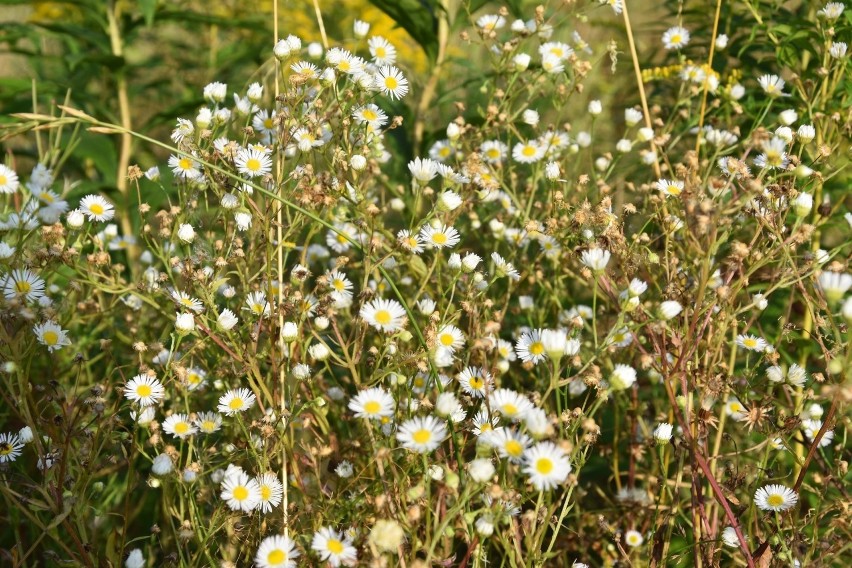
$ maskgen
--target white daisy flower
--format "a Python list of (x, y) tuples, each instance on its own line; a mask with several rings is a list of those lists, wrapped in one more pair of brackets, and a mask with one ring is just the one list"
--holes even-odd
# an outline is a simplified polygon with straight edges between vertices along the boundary
[(508, 152), (508, 146), (499, 140), (489, 140), (491, 141), (486, 141), (481, 144), (479, 151), (485, 161), (491, 164), (496, 164), (505, 160)]
[(173, 174), (179, 179), (188, 180), (194, 180), (200, 178), (202, 174), (200, 164), (195, 160), (189, 157), (172, 155), (168, 161), (168, 165), (172, 170)]
[(430, 159), (415, 158), (414, 160), (408, 163), (408, 169), (414, 179), (421, 185), (427, 183), (438, 175), (438, 163)]
[(663, 44), (666, 49), (679, 49), (686, 46), (690, 40), (690, 32), (681, 26), (675, 26), (670, 28), (663, 33), (662, 40)]
[(348, 404), (348, 408), (354, 412), (356, 417), (376, 420), (380, 420), (385, 417), (393, 416), (395, 409), (395, 400), (388, 392), (379, 387), (374, 387), (359, 392), (356, 396), (351, 399)]
[(433, 248), (452, 248), (460, 242), (460, 234), (451, 226), (439, 223), (437, 228), (427, 224), (422, 227), (419, 234), (420, 238), (429, 246)]
[(482, 441), (495, 448), (500, 456), (514, 463), (518, 463), (522, 460), (524, 451), (529, 447), (532, 441), (526, 434), (516, 430), (504, 427), (496, 427), (482, 435)]
[(392, 99), (402, 99), (408, 92), (408, 81), (399, 69), (391, 65), (387, 65), (380, 67), (374, 78), (375, 87), (384, 94)]
[(772, 97), (785, 96), (790, 96), (782, 91), (785, 85), (785, 81), (776, 75), (770, 74), (765, 74), (758, 78), (758, 82), (765, 93)]
[(388, 122), (388, 115), (375, 104), (367, 104), (357, 108), (352, 112), (352, 116), (355, 121), (360, 124), (367, 124), (374, 130), (378, 130)]
[(374, 63), (379, 66), (385, 66), (394, 64), (397, 56), (397, 50), (393, 44), (383, 37), (379, 36), (373, 36), (368, 41), (368, 47)]
[(542, 330), (536, 329), (528, 332), (524, 332), (517, 341), (515, 349), (517, 355), (523, 362), (531, 362), (535, 365), (547, 358), (547, 352), (542, 337)]
[(684, 181), (661, 179), (656, 182), (657, 189), (666, 197), (672, 196), (675, 197), (679, 196), (682, 192), (684, 188)]
[(274, 473), (268, 472), (254, 478), (260, 490), (260, 500), (257, 508), (264, 513), (269, 513), (281, 503), (283, 495), (283, 485)]
[(629, 388), (636, 382), (637, 376), (636, 370), (629, 365), (621, 364), (616, 364), (609, 378), (609, 383), (611, 390), (616, 391), (625, 390)]
[(512, 152), (512, 156), (514, 160), (520, 163), (533, 163), (539, 161), (545, 156), (546, 148), (540, 144), (537, 140), (529, 140), (529, 141), (517, 143), (513, 148)]
[(387, 333), (392, 333), (400, 330), (405, 326), (406, 320), (406, 312), (403, 306), (395, 300), (376, 299), (361, 306), (359, 314), (362, 319), (379, 331)]
[(423, 252), (424, 248), (424, 243), (422, 238), (417, 234), (411, 234), (410, 231), (404, 229), (397, 232), (397, 241), (403, 249), (414, 254), (419, 254)]
[(253, 406), (256, 400), (255, 396), (249, 389), (243, 388), (231, 389), (219, 398), (218, 410), (226, 415), (231, 416), (249, 409)]
[(354, 565), (357, 560), (357, 549), (353, 546), (351, 537), (347, 535), (342, 535), (330, 527), (323, 527), (316, 532), (313, 537), (311, 547), (320, 557), (323, 562), (328, 562), (332, 567), (336, 568), (342, 565), (349, 566)]
[(53, 352), (60, 349), (64, 346), (71, 345), (71, 341), (67, 338), (67, 331), (62, 329), (60, 325), (53, 321), (46, 321), (46, 322), (35, 325), (33, 331), (39, 342), (47, 347), (49, 352)]
[(19, 179), (15, 171), (3, 164), (0, 164), (0, 193), (7, 194), (12, 194), (16, 192), (20, 185)]
[(436, 336), (437, 343), (443, 347), (455, 351), (463, 348), (465, 344), (465, 337), (462, 331), (454, 325), (448, 324), (440, 328)]
[(163, 421), (162, 426), (164, 432), (178, 438), (184, 438), (194, 434), (197, 432), (197, 428), (190, 420), (188, 415), (179, 413), (177, 414), (172, 414)]
[(611, 257), (611, 253), (607, 249), (592, 248), (582, 252), (581, 257), (581, 262), (590, 269), (595, 272), (600, 272), (604, 271)]
[(572, 469), (569, 460), (562, 450), (552, 442), (541, 442), (523, 452), (524, 464), (523, 471), (529, 478), (530, 483), (539, 491), (550, 490), (565, 482)]
[[(809, 442), (813, 442), (820, 430), (823, 426), (823, 422), (821, 420), (813, 419), (804, 419), (801, 424), (802, 429)], [(820, 441), (819, 447), (824, 447), (830, 445), (833, 440), (834, 436), (833, 430), (826, 430)]]
[(784, 511), (794, 506), (798, 500), (798, 496), (793, 490), (782, 485), (772, 484), (760, 488), (755, 492), (754, 499), (755, 505), (762, 510), (780, 511)]
[(746, 334), (737, 335), (736, 342), (737, 346), (751, 351), (764, 352), (769, 345), (765, 339), (757, 336)]
[(271, 312), (271, 307), (266, 298), (266, 295), (261, 291), (256, 291), (251, 293), (250, 293), (246, 299), (244, 309), (248, 311), (252, 314), (259, 317), (268, 317)]
[(100, 195), (91, 194), (83, 198), (80, 203), (79, 208), (91, 221), (97, 221), (101, 222), (111, 220), (114, 216), (114, 209), (113, 205)]
[(456, 376), (464, 392), (476, 398), (484, 398), (487, 393), (493, 391), (493, 379), (492, 375), (480, 367), (468, 366)]
[(527, 397), (510, 389), (505, 388), (501, 388), (496, 390), (489, 395), (489, 404), (492, 411), (498, 413), (503, 417), (513, 422), (517, 422), (523, 419), (528, 411), (534, 407)]
[(234, 162), (238, 172), (250, 178), (260, 177), (271, 173), (272, 163), (271, 157), (267, 153), (253, 149), (241, 149), (237, 153)]
[(420, 453), (429, 453), (438, 448), (447, 435), (447, 430), (444, 422), (432, 416), (418, 417), (405, 421), (400, 425), (396, 435), (397, 440), (401, 443), (404, 448)]
[(126, 383), (124, 389), (125, 397), (141, 406), (151, 406), (156, 404), (164, 397), (165, 391), (163, 385), (158, 379), (147, 374), (141, 374), (134, 377)]
[(624, 533), (624, 540), (627, 545), (632, 547), (636, 547), (641, 546), (644, 542), (644, 538), (640, 532), (631, 529)]
[(202, 412), (197, 414), (196, 418), (194, 422), (195, 425), (199, 431), (205, 434), (211, 434), (219, 430), (221, 427), (223, 420), (221, 415), (214, 412)]
[(16, 460), (19, 455), (21, 455), (24, 445), (20, 440), (19, 435), (14, 433), (0, 433), (0, 464), (11, 462)]

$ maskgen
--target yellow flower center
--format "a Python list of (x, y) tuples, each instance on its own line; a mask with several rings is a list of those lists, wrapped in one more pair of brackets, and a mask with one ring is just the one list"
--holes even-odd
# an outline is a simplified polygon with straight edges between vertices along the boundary
[(750, 338), (748, 338), (743, 341), (744, 346), (748, 348), (753, 348), (757, 346), (757, 340)]
[(351, 67), (350, 62), (346, 60), (341, 60), (338, 65), (338, 69), (345, 72), (351, 69)]
[(246, 169), (253, 172), (259, 171), (261, 168), (261, 164), (259, 160), (254, 158), (252, 158), (246, 161)]
[(671, 40), (670, 40), (672, 44), (677, 44), (681, 42), (682, 37), (681, 35), (676, 33), (671, 36)]
[(96, 203), (92, 203), (89, 207), (90, 212), (96, 215), (100, 215), (104, 213), (104, 207), (100, 204)]
[(248, 498), (249, 494), (248, 489), (244, 486), (238, 486), (232, 490), (232, 494), (233, 498), (239, 501), (242, 501)]
[(554, 47), (550, 49), (550, 53), (560, 58), (564, 57), (563, 56), (563, 52), (562, 48)]
[(189, 430), (189, 425), (185, 422), (179, 422), (174, 425), (174, 430), (176, 434), (181, 435), (186, 434)]
[(230, 401), (228, 405), (230, 409), (234, 410), (238, 410), (242, 408), (243, 407), (243, 403), (242, 399), (238, 398), (235, 398)]
[(29, 293), (31, 289), (31, 284), (23, 279), (22, 281), (17, 281), (15, 285), (16, 289), (19, 294), (24, 294)]
[(11, 453), (13, 448), (11, 444), (7, 443), (3, 442), (5, 443), (0, 444), (0, 455), (7, 455)]
[(454, 339), (452, 335), (453, 334), (447, 333), (440, 335), (440, 342), (445, 346), (450, 346), (454, 343)]
[(280, 564), (286, 561), (287, 557), (286, 553), (279, 549), (275, 549), (268, 554), (267, 559), (268, 564), (273, 565)]
[(383, 47), (377, 47), (375, 50), (375, 57), (378, 58), (384, 58), (386, 55), (386, 49)]
[(543, 344), (540, 342), (535, 342), (530, 346), (529, 351), (531, 354), (537, 356), (543, 354), (545, 350)]
[(432, 241), (436, 244), (442, 245), (446, 243), (447, 241), (447, 237), (444, 233), (440, 232), (439, 232), (432, 234)]
[(387, 325), (391, 323), (392, 317), (388, 310), (380, 310), (376, 312), (375, 317), (376, 322), (382, 325)]
[(139, 384), (136, 389), (136, 394), (140, 397), (144, 398), (149, 397), (152, 393), (152, 389), (150, 385), (146, 384)]
[(551, 472), (554, 466), (552, 461), (548, 458), (539, 458), (536, 462), (535, 468), (538, 473), (545, 475)]
[(519, 442), (515, 440), (510, 440), (505, 443), (504, 448), (507, 454), (513, 457), (518, 457), (522, 454), (523, 450), (523, 446)]
[(57, 344), (59, 339), (59, 335), (54, 331), (47, 331), (43, 333), (42, 338), (45, 344), (52, 346)]
[(262, 500), (267, 501), (269, 500), (272, 494), (272, 491), (270, 487), (266, 485), (262, 485), (260, 489), (261, 491), (261, 496)]
[(498, 159), (500, 156), (500, 152), (499, 150), (495, 148), (490, 148), (486, 153), (487, 157), (491, 159)]
[(368, 121), (373, 121), (377, 119), (378, 117), (377, 113), (370, 109), (363, 109), (362, 114), (363, 118)]
[(215, 422), (214, 422), (210, 420), (204, 420), (201, 426), (201, 429), (206, 432), (212, 432), (215, 430), (216, 426)]
[(329, 539), (327, 542), (327, 548), (332, 554), (336, 555), (340, 555), (344, 551), (344, 547), (341, 541), (334, 539)]
[(363, 405), (365, 414), (376, 414), (380, 411), (381, 407), (380, 403), (377, 401), (369, 401)]
[[(40, 195), (40, 199), (44, 202), (48, 203), (52, 203), (54, 202), (54, 198), (49, 193), (45, 192)], [(1, 183), (0, 181), (0, 185), (3, 185), (2, 181)]]
[(343, 291), (345, 288), (345, 284), (343, 280), (339, 279), (335, 279), (332, 283), (332, 284), (335, 289), (339, 291)]
[(416, 444), (425, 444), (431, 440), (432, 434), (430, 430), (426, 429), (421, 429), (413, 432), (412, 438)]
[(676, 186), (678, 185), (671, 184), (667, 186), (667, 192), (671, 195), (676, 196), (680, 195), (681, 191), (680, 187)]
[(518, 408), (514, 405), (510, 403), (506, 403), (501, 407), (501, 411), (505, 414), (510, 416), (513, 415), (517, 414), (518, 410)]
[(772, 494), (768, 496), (767, 501), (768, 504), (773, 507), (777, 507), (784, 504), (784, 499), (782, 495), (778, 494)]
[(192, 161), (188, 158), (184, 158), (186, 157), (180, 159), (178, 164), (181, 169), (186, 170), (190, 170), (192, 167)]
[(393, 77), (386, 77), (384, 82), (387, 89), (392, 91), (397, 89), (399, 84), (397, 80)]
[(522, 154), (526, 157), (530, 157), (534, 156), (536, 152), (536, 148), (530, 145), (526, 145), (522, 150)]
[(0, 175), (0, 186), (6, 185), (8, 181), (7, 177), (3, 175)]
[(273, 128), (273, 120), (272, 118), (268, 118), (263, 120), (263, 124), (264, 128), (269, 129)]
[(478, 390), (484, 387), (484, 380), (479, 377), (475, 376), (470, 378), (469, 384), (472, 389)]

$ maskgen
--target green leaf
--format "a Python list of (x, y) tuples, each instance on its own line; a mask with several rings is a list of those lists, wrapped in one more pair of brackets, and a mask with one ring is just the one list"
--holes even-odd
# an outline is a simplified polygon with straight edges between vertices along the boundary
[(423, 49), (432, 62), (437, 58), (438, 48), (438, 39), (437, 35), (438, 21), (436, 13), (440, 8), (436, 0), (371, 0), (371, 3), (384, 12), (409, 34)]

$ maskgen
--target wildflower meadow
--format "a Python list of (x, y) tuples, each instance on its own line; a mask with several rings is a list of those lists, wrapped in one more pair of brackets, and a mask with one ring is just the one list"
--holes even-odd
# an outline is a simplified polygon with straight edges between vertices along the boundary
[(84, 0), (49, 2), (3, 0), (0, 4), (0, 535), (0, 565), (12, 567), (616, 567), (841, 567), (852, 562), (852, 482), (848, 436), (852, 398), (852, 153), (852, 88), (846, 42), (852, 40), (852, 9), (841, 2), (756, 0), (301, 0), (232, 1)]

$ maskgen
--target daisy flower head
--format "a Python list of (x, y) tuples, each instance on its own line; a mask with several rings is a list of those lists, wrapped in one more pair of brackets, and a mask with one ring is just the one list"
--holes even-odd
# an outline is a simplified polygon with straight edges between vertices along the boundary
[(392, 99), (400, 99), (407, 95), (409, 89), (407, 80), (399, 69), (392, 65), (386, 65), (380, 67), (374, 78), (375, 87), (384, 94)]
[(15, 171), (3, 164), (0, 164), (0, 193), (7, 194), (12, 194), (16, 192), (20, 185), (19, 179)]
[(226, 415), (231, 416), (249, 409), (253, 406), (256, 400), (255, 395), (248, 389), (242, 387), (237, 389), (231, 389), (219, 398), (218, 410)]
[(385, 417), (393, 416), (396, 404), (394, 399), (391, 394), (379, 387), (374, 387), (359, 392), (358, 394), (349, 401), (348, 408), (354, 412), (356, 417), (376, 420), (380, 420)]
[(758, 83), (767, 95), (771, 97), (790, 96), (782, 91), (785, 85), (785, 81), (777, 75), (771, 74), (766, 74), (758, 77)]
[(328, 562), (332, 567), (337, 568), (342, 564), (348, 566), (353, 565), (357, 560), (357, 549), (353, 546), (352, 539), (347, 535), (342, 535), (330, 527), (323, 527), (314, 534), (312, 541), (311, 547), (320, 557), (323, 562)]
[(532, 442), (529, 436), (523, 433), (513, 429), (504, 427), (499, 427), (488, 431), (482, 435), (483, 441), (497, 450), (500, 457), (507, 459), (513, 463), (519, 463), (523, 458), (523, 454)]
[(497, 412), (503, 417), (513, 422), (517, 422), (525, 418), (526, 413), (533, 408), (533, 405), (527, 397), (508, 388), (500, 388), (489, 394), (489, 404), (492, 411)]
[(424, 248), (423, 239), (417, 234), (410, 234), (412, 233), (404, 228), (397, 233), (397, 241), (403, 249), (414, 254), (419, 254), (423, 252)]
[(544, 342), (542, 336), (542, 330), (536, 329), (531, 331), (522, 333), (517, 342), (515, 348), (515, 352), (520, 359), (525, 362), (531, 362), (535, 365), (547, 358), (547, 354)]
[(493, 378), (491, 374), (479, 367), (468, 366), (456, 376), (464, 392), (476, 398), (484, 398), (487, 393), (493, 390)]
[(789, 164), (789, 159), (785, 149), (787, 144), (782, 138), (776, 137), (762, 143), (762, 149), (764, 151), (753, 160), (756, 167), (769, 169), (786, 169)]
[(265, 152), (253, 148), (245, 149), (241, 148), (237, 153), (234, 163), (239, 173), (250, 178), (261, 177), (270, 173), (272, 165), (271, 157)]
[(550, 490), (565, 482), (572, 469), (569, 460), (562, 450), (552, 442), (541, 442), (523, 452), (524, 464), (523, 471), (529, 478), (530, 483), (539, 491)]
[(690, 40), (690, 32), (681, 26), (673, 26), (664, 32), (662, 39), (664, 47), (669, 50), (674, 49), (679, 49), (686, 46)]
[(200, 412), (196, 417), (194, 423), (199, 431), (205, 434), (212, 434), (220, 429), (223, 421), (220, 414), (213, 412)]
[(490, 256), (495, 265), (495, 272), (496, 276), (501, 277), (506, 276), (510, 278), (511, 280), (516, 281), (520, 280), (520, 275), (519, 273), (512, 263), (508, 262), (501, 256), (495, 252)]
[(429, 453), (438, 448), (447, 435), (447, 430), (444, 422), (432, 416), (416, 417), (402, 423), (399, 428), (396, 435), (397, 440), (401, 443), (404, 448), (420, 453)]
[(266, 298), (266, 295), (261, 291), (256, 291), (249, 294), (245, 302), (245, 310), (249, 311), (252, 314), (259, 317), (268, 317), (272, 311), (269, 303)]
[[(557, 74), (563, 72), (565, 68), (563, 60), (557, 56), (550, 53), (543, 55), (541, 63), (542, 69), (549, 74)], [(525, 162), (516, 156), (513, 151), (513, 157), (520, 162)], [(528, 146), (524, 146), (524, 151), (527, 151)], [(529, 160), (533, 162), (537, 160)]]
[(746, 334), (737, 335), (736, 341), (736, 345), (744, 349), (752, 351), (761, 352), (765, 351), (769, 345), (765, 339), (754, 335)]
[(624, 540), (627, 545), (632, 547), (636, 547), (641, 546), (644, 542), (644, 538), (640, 532), (632, 529), (624, 532)]
[(484, 32), (492, 32), (503, 28), (506, 23), (506, 19), (502, 16), (494, 14), (488, 14), (479, 17), (476, 21), (477, 27)]
[(7, 300), (11, 300), (23, 298), (32, 301), (37, 301), (44, 296), (45, 283), (43, 279), (33, 272), (27, 269), (15, 270), (9, 275), (3, 278), (3, 285), (4, 295)]
[[(824, 271), (819, 275), (818, 282), (819, 287), (823, 292), (829, 303), (834, 303), (840, 301), (850, 288), (852, 288), (852, 274), (828, 271)], [(9, 297), (7, 292), (7, 298)]]
[(462, 331), (454, 325), (448, 324), (440, 328), (437, 334), (436, 339), (439, 346), (449, 349), (454, 352), (464, 347), (465, 343), (465, 337)]
[(196, 425), (190, 420), (188, 415), (179, 413), (177, 414), (173, 414), (166, 418), (163, 423), (162, 426), (164, 432), (178, 438), (185, 438), (196, 433), (198, 430)]
[(383, 37), (379, 36), (372, 36), (368, 41), (368, 47), (374, 63), (379, 66), (391, 65), (395, 63), (397, 55), (397, 50), (393, 44)]
[(546, 42), (539, 47), (539, 54), (543, 57), (548, 55), (552, 55), (563, 61), (568, 59), (575, 52), (569, 45), (562, 42)]
[(818, 16), (830, 21), (833, 21), (839, 18), (842, 14), (845, 8), (844, 4), (840, 2), (830, 2), (817, 12)]
[(520, 163), (534, 163), (540, 160), (545, 156), (546, 150), (547, 149), (536, 140), (528, 140), (530, 141), (520, 142), (513, 147), (512, 154), (513, 159)]
[(794, 506), (798, 500), (798, 495), (791, 489), (779, 484), (772, 484), (759, 488), (754, 495), (754, 501), (756, 506), (762, 510), (769, 510), (778, 512), (787, 510)]
[(67, 336), (67, 331), (62, 329), (60, 325), (53, 321), (46, 321), (46, 322), (35, 325), (33, 331), (39, 342), (47, 347), (49, 352), (53, 352), (60, 349), (64, 346), (70, 345), (71, 343)]
[(319, 70), (317, 66), (309, 62), (303, 61), (299, 61), (292, 64), (290, 68), (293, 73), (304, 81), (319, 78)]
[(732, 396), (726, 401), (725, 410), (726, 414), (737, 421), (743, 421), (747, 416), (746, 408), (737, 398)]
[(255, 480), (250, 478), (245, 472), (240, 469), (225, 475), (222, 485), (221, 500), (222, 498), (232, 511), (253, 511), (259, 504), (261, 497), (260, 487)]
[(21, 455), (24, 445), (20, 440), (19, 435), (14, 433), (0, 433), (0, 464), (15, 461), (19, 455)]
[(255, 565), (259, 568), (295, 568), (296, 564), (295, 559), (299, 557), (300, 553), (296, 548), (295, 542), (287, 536), (279, 535), (274, 535), (263, 539), (260, 544), (254, 559)]
[(439, 222), (436, 227), (427, 224), (422, 227), (419, 234), (420, 238), (431, 248), (452, 248), (460, 242), (460, 236), (457, 230), (451, 226)]
[(201, 173), (200, 164), (195, 160), (187, 156), (181, 156), (171, 155), (168, 161), (168, 165), (172, 170), (173, 174), (179, 179), (190, 181), (197, 179), (202, 175)]
[(173, 289), (171, 292), (172, 299), (182, 307), (190, 310), (194, 312), (199, 313), (204, 310), (203, 303), (198, 299), (191, 296), (185, 292)]
[(107, 201), (104, 197), (95, 194), (91, 194), (84, 197), (80, 202), (79, 209), (88, 217), (90, 221), (96, 221), (101, 222), (111, 220), (114, 216), (114, 208), (112, 204)]
[(283, 486), (281, 482), (274, 473), (268, 472), (254, 478), (260, 490), (260, 500), (257, 508), (264, 513), (269, 513), (280, 504), (283, 496)]
[(623, 364), (616, 364), (614, 369), (610, 376), (609, 380), (610, 388), (614, 391), (626, 390), (632, 386), (636, 382), (637, 376), (636, 370), (631, 366)]
[(398, 302), (394, 300), (380, 299), (376, 299), (361, 306), (359, 314), (364, 321), (379, 331), (386, 333), (392, 333), (400, 330), (405, 326), (406, 320), (406, 312), (403, 306)]
[(611, 257), (611, 253), (607, 249), (591, 248), (582, 252), (581, 257), (581, 262), (595, 273), (599, 273), (604, 271)]
[(680, 195), (684, 188), (684, 182), (676, 180), (659, 179), (656, 183), (656, 188), (662, 193), (664, 197), (676, 197)]
[(141, 374), (134, 377), (126, 383), (124, 389), (125, 397), (141, 406), (151, 406), (156, 404), (163, 399), (165, 392), (163, 385), (157, 378), (147, 374)]
[[(823, 426), (823, 421), (816, 419), (804, 419), (801, 424), (802, 429), (809, 442), (813, 442), (816, 437)], [(820, 440), (819, 447), (824, 447), (830, 445), (834, 437), (834, 433), (833, 430), (826, 430)]]
[(355, 121), (360, 124), (366, 124), (374, 130), (378, 130), (388, 122), (388, 117), (384, 111), (374, 104), (367, 104), (357, 108), (352, 112), (352, 116)]
[(427, 183), (433, 179), (438, 175), (438, 163), (432, 159), (428, 159), (415, 158), (414, 160), (408, 163), (408, 169), (415, 181), (422, 185)]
[(508, 146), (499, 140), (491, 140), (483, 142), (480, 146), (479, 151), (485, 161), (490, 164), (496, 164), (505, 160), (508, 152)]

